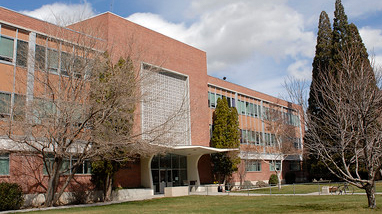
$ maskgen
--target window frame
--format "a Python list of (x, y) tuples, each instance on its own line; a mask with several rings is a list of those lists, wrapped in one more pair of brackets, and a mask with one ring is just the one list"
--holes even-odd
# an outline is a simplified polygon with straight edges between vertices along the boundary
[[(0, 118), (4, 118), (8, 117), (9, 118), (11, 114), (11, 104), (12, 94), (10, 93), (4, 92), (0, 92), (0, 104), (1, 104), (0, 107)], [(2, 97), (1, 97), (2, 95), (6, 95), (4, 97), (6, 96), (9, 97), (9, 101), (8, 99), (4, 99), (4, 101)], [(2, 104), (5, 104), (5, 108), (4, 106), (5, 111), (2, 111)]]
[[(5, 169), (4, 172), (5, 170), (4, 174), (3, 171), (0, 167), (0, 176), (5, 176), (10, 175), (10, 158), (9, 153), (4, 153), (6, 154), (0, 154), (0, 163), (4, 161), (5, 159), (6, 167), (5, 165)], [(1, 167), (3, 165), (1, 164), (0, 164)]]
[(246, 164), (245, 165), (245, 170), (248, 172), (261, 172), (262, 170), (262, 165), (260, 160), (245, 160)]
[[(270, 171), (280, 171), (281, 169), (281, 161), (279, 160), (273, 161), (271, 160), (269, 161)], [(275, 162), (275, 164), (272, 163)]]
[[(28, 42), (23, 40), (17, 39), (17, 45), (16, 43), (17, 48), (16, 49), (16, 65), (22, 67), (26, 68), (28, 65), (28, 58), (29, 48), (29, 44)], [(25, 47), (21, 48), (20, 47), (22, 46), (25, 45)], [(21, 45), (22, 44), (24, 45)]]
[(10, 40), (12, 40), (11, 51), (12, 49), (11, 54), (11, 56), (9, 56), (5, 54), (1, 54), (1, 48), (0, 51), (0, 61), (3, 62), (13, 63), (14, 59), (14, 54), (15, 50), (14, 49), (14, 45), (15, 39), (12, 37), (1, 34), (0, 35), (0, 47), (5, 47), (5, 45), (2, 45), (2, 42), (3, 38)]

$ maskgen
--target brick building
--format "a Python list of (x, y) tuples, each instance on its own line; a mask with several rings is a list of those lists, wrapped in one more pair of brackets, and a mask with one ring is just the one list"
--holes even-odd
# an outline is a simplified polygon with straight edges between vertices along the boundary
[[(113, 51), (114, 60), (129, 53), (138, 58), (141, 73), (149, 73), (153, 79), (150, 85), (141, 87), (143, 91), (148, 92), (151, 102), (143, 102), (138, 108), (138, 120), (137, 125), (142, 132), (165, 119), (166, 115), (176, 107), (185, 109), (174, 128), (174, 136), (171, 149), (167, 155), (142, 157), (130, 163), (118, 172), (115, 181), (116, 186), (133, 188), (142, 187), (152, 188), (156, 193), (162, 193), (165, 186), (180, 186), (193, 181), (197, 185), (210, 183), (214, 181), (211, 171), (210, 153), (226, 151), (210, 147), (210, 138), (212, 126), (212, 115), (218, 98), (227, 98), (229, 105), (238, 109), (239, 114), (240, 130), (242, 134), (241, 149), (250, 147), (256, 150), (246, 150), (240, 154), (242, 160), (241, 171), (245, 171), (245, 178), (240, 178), (254, 182), (261, 180), (267, 181), (274, 170), (268, 161), (276, 161), (276, 167), (280, 167), (276, 156), (270, 153), (268, 148), (274, 147), (275, 134), (267, 129), (267, 112), (276, 108), (293, 128), (296, 153), (287, 157), (283, 164), (283, 173), (291, 171), (301, 173), (301, 159), (303, 127), (298, 113), (301, 107), (277, 98), (207, 75), (206, 53), (193, 47), (131, 22), (114, 14), (107, 12), (63, 28), (45, 22), (4, 8), (0, 7), (0, 116), (2, 125), (24, 113), (12, 109), (20, 102), (25, 106), (38, 95), (38, 84), (32, 77), (38, 73), (38, 67), (34, 62), (38, 60), (43, 61), (50, 72), (58, 77), (66, 74), (62, 62), (68, 47), (63, 43), (69, 39), (65, 35), (76, 34), (84, 34), (101, 44), (98, 48)], [(0, 181), (16, 181), (22, 184), (25, 192), (43, 192), (46, 179), (41, 157), (28, 153), (30, 150), (16, 146), (6, 137), (5, 133), (1, 133), (0, 144), (1, 149), (0, 164)], [(90, 162), (84, 162), (82, 169), (74, 176), (78, 181), (90, 182)], [(83, 26), (90, 26), (98, 31), (96, 38), (83, 30)], [(22, 47), (30, 53), (45, 52), (43, 59), (37, 59), (37, 55), (23, 54)], [(58, 28), (66, 33), (60, 38), (56, 38), (51, 32)], [(59, 45), (55, 48), (49, 47), (52, 36)], [(240, 182), (239, 172), (233, 176), (233, 182)]]

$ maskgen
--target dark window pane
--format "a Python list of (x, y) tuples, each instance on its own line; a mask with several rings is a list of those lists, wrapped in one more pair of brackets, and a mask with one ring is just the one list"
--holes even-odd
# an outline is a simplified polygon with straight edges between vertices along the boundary
[(23, 41), (19, 40), (17, 42), (17, 53), (16, 64), (19, 66), (25, 67), (27, 66), (28, 50), (28, 42)]
[(48, 68), (50, 72), (54, 73), (58, 73), (59, 59), (59, 52), (57, 50), (49, 49), (48, 50)]
[(64, 75), (68, 76), (69, 74), (69, 72), (71, 68), (71, 62), (70, 58), (71, 60), (70, 54), (69, 54), (65, 52), (61, 52), (61, 74)]
[(15, 94), (14, 101), (13, 118), (14, 120), (23, 121), (25, 118), (25, 112), (26, 100), (26, 96), (24, 95)]
[(36, 45), (35, 56), (35, 65), (36, 69), (43, 70), (45, 70), (45, 60), (46, 50), (44, 46)]
[(4, 117), (4, 115), (9, 115), (10, 113), (11, 96), (12, 95), (5, 93), (1, 93), (0, 91), (0, 117)]

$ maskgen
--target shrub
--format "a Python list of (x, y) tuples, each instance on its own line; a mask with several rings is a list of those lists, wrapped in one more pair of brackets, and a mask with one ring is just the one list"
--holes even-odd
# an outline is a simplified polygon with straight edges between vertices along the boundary
[(23, 202), (23, 196), (22, 189), (20, 185), (15, 183), (9, 183), (3, 182), (1, 183), (0, 184), (0, 211), (9, 210), (13, 210), (18, 209), (22, 206)]
[(261, 188), (262, 187), (266, 187), (269, 185), (263, 181), (257, 181), (256, 186)]
[(251, 181), (245, 180), (242, 185), (242, 188), (247, 188), (248, 189), (253, 187), (253, 185)]
[(278, 184), (278, 179), (277, 175), (273, 174), (272, 174), (269, 179), (268, 183), (270, 184), (268, 185), (274, 185)]
[(296, 178), (296, 174), (293, 172), (287, 172), (285, 175), (285, 181), (287, 184), (291, 184), (295, 183)]

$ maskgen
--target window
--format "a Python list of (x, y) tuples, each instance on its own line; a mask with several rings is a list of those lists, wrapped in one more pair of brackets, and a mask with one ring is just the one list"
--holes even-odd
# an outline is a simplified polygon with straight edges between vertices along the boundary
[(28, 49), (28, 42), (23, 41), (19, 40), (17, 40), (16, 64), (19, 66), (26, 67), (27, 67)]
[(48, 49), (48, 70), (53, 73), (58, 73), (59, 61), (59, 52), (56, 50), (52, 49)]
[(229, 97), (227, 97), (228, 106), (231, 107), (232, 107), (231, 100), (231, 98)]
[(26, 100), (26, 96), (24, 95), (14, 94), (14, 105), (13, 118), (14, 120), (23, 121), (25, 118), (25, 112)]
[(237, 109), (239, 114), (244, 115), (245, 115), (246, 111), (246, 106), (244, 101), (238, 100), (238, 104)]
[(269, 161), (270, 169), (270, 171), (280, 171), (281, 169), (281, 161)]
[(293, 139), (294, 143), (293, 141), (294, 147), (294, 148), (299, 149), (303, 148), (302, 147), (301, 143), (301, 139), (299, 138), (295, 138)]
[(249, 142), (251, 143), (255, 143), (256, 136), (255, 131), (250, 131), (249, 136)]
[(11, 95), (7, 93), (4, 93), (0, 92), (0, 118), (2, 118), (6, 117), (10, 115), (10, 109), (11, 99)]
[(246, 109), (245, 102), (243, 101), (240, 102), (241, 106), (241, 114), (244, 115), (246, 114)]
[[(91, 162), (87, 160), (85, 160), (78, 168), (75, 174), (91, 174)], [(77, 160), (72, 160), (71, 164), (72, 162), (72, 166)]]
[(273, 134), (271, 134), (270, 137), (270, 144), (271, 146), (275, 146), (276, 144), (276, 136)]
[(208, 93), (209, 107), (211, 108), (215, 108), (216, 106), (215, 93), (209, 92)]
[(9, 154), (0, 154), (0, 175), (9, 175)]
[(250, 160), (246, 160), (246, 171), (251, 172), (260, 172), (261, 170), (261, 162), (259, 161)]
[[(66, 159), (64, 160), (63, 161), (60, 170), (60, 172), (62, 172), (65, 174), (69, 174), (72, 172), (72, 168), (75, 163), (76, 163), (77, 159), (73, 159), (69, 160), (70, 159)], [(91, 174), (91, 162), (87, 160), (84, 161), (84, 162), (79, 165), (75, 174)], [(49, 156), (51, 157), (46, 158), (46, 162), (47, 166), (51, 169), (52, 168), (54, 159), (53, 156)], [(47, 175), (48, 174), (46, 168), (44, 164), (43, 169), (43, 174)]]
[(211, 125), (209, 125), (210, 137), (210, 139), (212, 139), (213, 133), (213, 126)]
[(69, 54), (65, 52), (61, 52), (61, 75), (65, 75), (67, 76), (70, 74), (68, 73), (70, 70), (70, 54)]
[(299, 161), (291, 161), (290, 164), (290, 170), (293, 171), (297, 171), (301, 170), (301, 166)]
[(54, 118), (56, 113), (57, 113), (55, 104), (52, 101), (39, 98), (35, 98), (33, 104), (33, 111), (34, 123), (39, 124), (41, 124), (42, 120), (48, 119), (50, 118)]
[(255, 114), (255, 108), (254, 110), (255, 106), (253, 103), (250, 103), (250, 116), (252, 116), (252, 118)]
[(271, 144), (270, 134), (269, 133), (265, 133), (264, 135), (265, 139), (265, 142), (266, 146), (270, 146)]
[(35, 67), (40, 70), (45, 70), (45, 65), (46, 59), (45, 61), (46, 54), (46, 50), (44, 46), (36, 45), (35, 56)]
[(14, 39), (3, 36), (0, 36), (0, 60), (9, 61), (7, 62), (11, 62), (13, 61), (14, 45)]
[(77, 56), (76, 55), (74, 61), (73, 65), (74, 69), (73, 67), (73, 73), (74, 77), (78, 78), (82, 78), (82, 77), (85, 72), (86, 60), (84, 58)]
[(254, 133), (256, 134), (255, 140), (255, 144), (258, 145), (262, 144), (261, 143), (261, 138), (262, 140), (261, 133), (259, 132)]
[(267, 107), (263, 107), (263, 112), (262, 116), (263, 114), (263, 119), (268, 120), (270, 119), (269, 114), (269, 108)]

